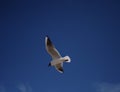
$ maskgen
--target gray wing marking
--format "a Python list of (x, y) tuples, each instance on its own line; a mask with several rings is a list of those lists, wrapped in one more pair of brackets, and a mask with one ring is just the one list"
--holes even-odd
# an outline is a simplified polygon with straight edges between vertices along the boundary
[(45, 38), (46, 49), (49, 54), (50, 54), (53, 59), (60, 58), (61, 56), (55, 47), (52, 43), (52, 42), (48, 36)]
[(63, 73), (64, 72), (63, 67), (63, 63), (58, 63), (60, 64), (56, 64), (55, 67), (60, 73)]

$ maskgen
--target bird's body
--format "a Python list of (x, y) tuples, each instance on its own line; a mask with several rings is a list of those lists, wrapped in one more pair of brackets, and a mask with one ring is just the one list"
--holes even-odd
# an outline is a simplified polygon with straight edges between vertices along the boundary
[(62, 57), (57, 59), (53, 59), (51, 62), (51, 66), (53, 66), (57, 64), (65, 62), (69, 62), (68, 59), (70, 57), (66, 56), (64, 57)]
[(47, 52), (51, 55), (52, 59), (52, 60), (49, 64), (49, 66), (55, 66), (56, 69), (61, 73), (65, 72), (63, 70), (63, 62), (70, 62), (71, 61), (69, 56), (62, 57), (55, 47), (52, 43), (49, 37), (47, 36), (46, 35), (45, 42)]

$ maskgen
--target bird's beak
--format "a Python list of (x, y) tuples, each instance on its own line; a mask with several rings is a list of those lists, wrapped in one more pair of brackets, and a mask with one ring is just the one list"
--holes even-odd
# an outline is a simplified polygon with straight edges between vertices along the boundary
[(49, 63), (48, 66), (49, 68), (51, 65), (51, 63)]

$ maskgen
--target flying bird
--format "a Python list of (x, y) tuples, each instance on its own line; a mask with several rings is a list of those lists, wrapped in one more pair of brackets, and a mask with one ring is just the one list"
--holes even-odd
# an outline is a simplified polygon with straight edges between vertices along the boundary
[(64, 72), (63, 67), (63, 62), (69, 62), (67, 63), (71, 62), (71, 60), (69, 56), (64, 56), (63, 58), (55, 47), (52, 42), (48, 36), (46, 36), (45, 39), (45, 43), (46, 49), (48, 53), (48, 55), (49, 53), (52, 58), (52, 61), (50, 62), (48, 66), (54, 66), (58, 72), (63, 73)]

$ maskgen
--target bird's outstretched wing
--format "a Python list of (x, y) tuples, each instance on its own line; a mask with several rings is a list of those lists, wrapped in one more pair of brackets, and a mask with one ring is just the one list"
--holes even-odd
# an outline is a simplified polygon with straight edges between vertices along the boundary
[(55, 47), (52, 43), (52, 42), (48, 36), (46, 36), (45, 39), (45, 43), (47, 52), (51, 55), (52, 59), (56, 59), (61, 57), (61, 56)]
[(58, 71), (61, 73), (63, 73), (64, 72), (63, 67), (63, 63), (58, 63), (60, 64), (56, 64), (55, 67), (57, 70)]

